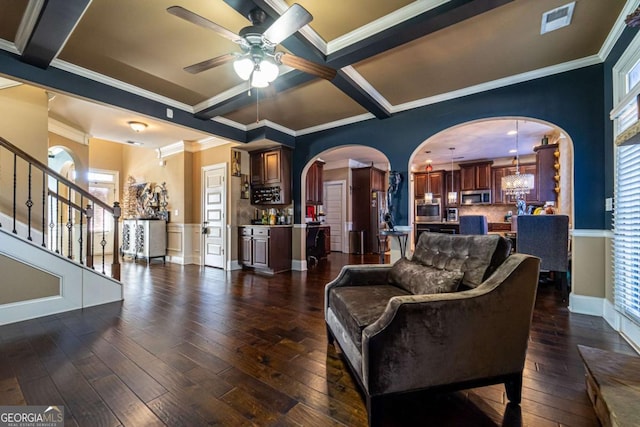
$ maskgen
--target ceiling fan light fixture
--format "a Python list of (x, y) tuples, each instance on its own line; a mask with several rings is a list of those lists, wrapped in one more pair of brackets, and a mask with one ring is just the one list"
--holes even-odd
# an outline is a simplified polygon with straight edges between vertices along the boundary
[(259, 65), (259, 70), (265, 80), (270, 83), (274, 81), (278, 77), (279, 73), (279, 68), (274, 62), (267, 59), (263, 59)]
[(246, 81), (250, 79), (251, 75), (254, 70), (254, 63), (249, 57), (245, 56), (238, 59), (233, 63), (234, 69), (236, 73), (241, 79)]

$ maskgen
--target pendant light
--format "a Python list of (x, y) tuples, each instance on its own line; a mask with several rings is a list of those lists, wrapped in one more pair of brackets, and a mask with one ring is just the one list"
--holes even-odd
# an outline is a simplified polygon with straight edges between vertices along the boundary
[(449, 205), (454, 205), (458, 203), (458, 195), (456, 191), (454, 191), (453, 186), (454, 177), (453, 170), (453, 152), (455, 149), (454, 147), (450, 147), (449, 149), (451, 153), (451, 189), (452, 190), (447, 193), (447, 200)]
[(425, 204), (429, 204), (433, 203), (433, 193), (431, 192), (430, 185), (430, 173), (433, 168), (430, 162), (432, 161), (428, 160), (429, 164), (427, 165), (426, 169), (428, 173), (427, 180), (427, 192), (425, 192), (424, 197), (424, 202)]
[(519, 134), (518, 119), (515, 123), (516, 131), (516, 169), (514, 174), (502, 177), (501, 186), (503, 193), (509, 196), (515, 196), (516, 200), (523, 199), (525, 195), (529, 193), (534, 187), (535, 180), (533, 174), (520, 174), (519, 165)]

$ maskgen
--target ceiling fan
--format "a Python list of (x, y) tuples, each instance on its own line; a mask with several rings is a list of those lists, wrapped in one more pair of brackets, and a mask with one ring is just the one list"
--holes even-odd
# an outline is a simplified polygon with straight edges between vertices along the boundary
[(234, 70), (244, 80), (250, 81), (252, 87), (264, 87), (277, 78), (279, 71), (278, 66), (282, 64), (327, 80), (332, 80), (336, 74), (336, 69), (325, 66), (285, 52), (276, 52), (277, 45), (293, 34), (313, 19), (312, 15), (303, 7), (298, 4), (293, 4), (269, 27), (265, 28), (263, 24), (267, 16), (265, 12), (258, 8), (252, 9), (248, 16), (252, 25), (241, 29), (238, 35), (227, 29), (203, 17), (180, 6), (170, 6), (166, 12), (192, 23), (211, 30), (239, 45), (242, 53), (229, 53), (185, 67), (185, 71), (196, 74), (234, 60)]

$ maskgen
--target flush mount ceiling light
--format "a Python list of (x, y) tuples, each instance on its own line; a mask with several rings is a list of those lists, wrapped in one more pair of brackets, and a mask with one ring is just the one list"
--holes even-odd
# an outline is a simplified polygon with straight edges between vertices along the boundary
[(147, 128), (149, 126), (145, 123), (136, 121), (129, 121), (128, 124), (131, 128), (131, 129), (137, 133), (141, 132)]
[(534, 187), (535, 180), (533, 174), (520, 174), (519, 167), (519, 155), (518, 148), (519, 136), (518, 121), (517, 119), (515, 124), (516, 128), (515, 136), (516, 138), (515, 144), (516, 150), (515, 163), (516, 169), (514, 174), (502, 177), (501, 184), (501, 189), (506, 195), (515, 196), (516, 200), (523, 199), (525, 195), (529, 193)]

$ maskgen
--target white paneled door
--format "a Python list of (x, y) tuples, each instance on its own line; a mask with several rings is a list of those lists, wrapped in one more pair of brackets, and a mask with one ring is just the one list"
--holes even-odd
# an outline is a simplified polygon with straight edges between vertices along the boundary
[(344, 247), (345, 240), (344, 235), (346, 216), (346, 202), (345, 193), (346, 181), (329, 181), (324, 183), (324, 204), (325, 222), (330, 228), (331, 251), (344, 252), (349, 252)]
[(226, 171), (226, 165), (203, 167), (203, 212), (202, 219), (203, 241), (204, 265), (219, 268), (224, 268), (226, 260), (225, 257), (225, 250), (226, 244), (225, 233), (226, 227), (225, 222), (226, 212), (226, 185), (225, 181)]

